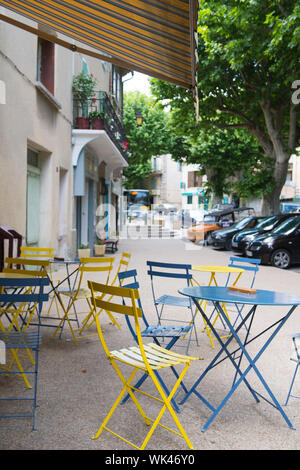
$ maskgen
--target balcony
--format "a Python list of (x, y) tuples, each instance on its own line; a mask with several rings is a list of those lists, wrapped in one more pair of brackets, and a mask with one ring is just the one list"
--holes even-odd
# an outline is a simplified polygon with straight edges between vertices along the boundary
[(100, 91), (95, 94), (100, 97), (87, 100), (83, 103), (78, 100), (73, 99), (73, 129), (89, 131), (89, 134), (105, 132), (114, 145), (120, 153), (124, 160), (128, 163), (129, 150), (128, 149), (128, 144), (122, 124), (113, 107), (106, 93)]

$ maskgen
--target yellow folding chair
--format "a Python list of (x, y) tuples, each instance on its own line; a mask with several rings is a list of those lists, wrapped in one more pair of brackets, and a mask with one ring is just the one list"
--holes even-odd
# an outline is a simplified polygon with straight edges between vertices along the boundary
[[(77, 301), (85, 300), (88, 306), (88, 312), (77, 312), (77, 314), (84, 314), (88, 313), (88, 315), (93, 314), (94, 308), (90, 301), (91, 295), (90, 290), (84, 282), (88, 280), (86, 277), (89, 273), (93, 273), (93, 277), (97, 272), (99, 273), (106, 272), (107, 274), (105, 285), (109, 283), (110, 275), (113, 268), (114, 257), (98, 258), (100, 257), (92, 257), (88, 258), (81, 258), (80, 260), (81, 264), (79, 268), (79, 278), (77, 286), (73, 289), (58, 288), (56, 292), (63, 310), (63, 315), (52, 337), (53, 339), (59, 330), (63, 330), (66, 321), (68, 324), (76, 346), (79, 346), (73, 329), (69, 317), (71, 309)], [(67, 306), (65, 306), (62, 300), (62, 295), (69, 299)], [(109, 312), (108, 314), (111, 320), (117, 325), (119, 324)]]
[[(41, 260), (45, 259), (49, 261), (54, 259), (54, 249), (52, 248), (35, 247), (21, 246), (20, 250), (20, 257), (23, 258), (35, 259), (36, 258)], [(55, 302), (56, 308), (57, 316), (60, 317), (58, 302), (56, 297), (54, 293), (49, 306), (47, 314), (49, 315), (53, 302)], [(52, 265), (50, 261), (49, 265), (49, 276), (52, 283), (59, 284), (59, 280), (54, 281), (53, 276)]]
[[(131, 254), (124, 252), (123, 252), (118, 265), (117, 271), (113, 279), (110, 283), (110, 285), (115, 285), (115, 284), (118, 280), (118, 275), (121, 271), (127, 271), (129, 263), (131, 256)], [(80, 333), (81, 335), (85, 328), (88, 330), (92, 325), (95, 321), (95, 317), (92, 313), (92, 311), (91, 311), (84, 320), (81, 328), (79, 331), (79, 335)], [(112, 299), (111, 295), (107, 300), (108, 302)], [(97, 315), (98, 315), (102, 312), (98, 311)], [(91, 318), (91, 321), (88, 325), (88, 322)], [(116, 325), (120, 328), (119, 324)]]
[[(197, 358), (178, 354), (161, 347), (154, 343), (144, 345), (142, 341), (139, 319), (142, 315), (142, 311), (136, 304), (139, 298), (138, 290), (123, 287), (109, 286), (90, 281), (88, 284), (91, 290), (94, 309), (97, 307), (106, 311), (128, 315), (134, 317), (135, 328), (138, 344), (138, 346), (110, 351), (104, 339), (103, 333), (99, 319), (99, 314), (95, 318), (98, 332), (101, 343), (106, 355), (121, 381), (123, 385), (122, 389), (117, 399), (93, 439), (98, 439), (104, 429), (105, 430), (137, 449), (144, 450), (153, 433), (158, 425), (184, 439), (190, 449), (194, 448), (193, 447), (188, 437), (170, 403), (189, 367), (192, 360), (197, 360)], [(129, 394), (146, 425), (150, 428), (145, 438), (140, 447), (134, 444), (125, 438), (117, 434), (106, 426), (125, 393)], [(173, 388), (167, 397), (154, 372), (161, 369), (166, 369), (174, 366), (184, 366)], [(138, 370), (148, 374), (152, 380), (159, 394), (160, 398), (155, 397), (139, 389), (135, 389), (131, 383)], [(155, 420), (148, 417), (137, 399), (133, 390), (149, 397), (163, 404), (161, 410)], [(178, 429), (178, 432), (160, 423), (161, 420), (166, 410), (168, 410)], [(133, 371), (127, 380), (118, 366), (119, 362), (127, 365), (133, 367)], [(120, 303), (114, 303), (103, 300), (106, 295), (115, 297)], [(123, 299), (127, 299), (128, 305), (124, 305)]]

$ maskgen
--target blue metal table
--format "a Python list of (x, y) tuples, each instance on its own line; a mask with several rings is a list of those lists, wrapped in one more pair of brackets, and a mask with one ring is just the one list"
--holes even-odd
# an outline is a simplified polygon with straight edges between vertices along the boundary
[[(253, 294), (232, 291), (225, 287), (213, 287), (205, 286), (201, 287), (188, 287), (177, 291), (181, 294), (192, 298), (197, 307), (214, 334), (221, 347), (208, 366), (181, 401), (182, 405), (193, 393), (213, 412), (203, 427), (202, 432), (206, 430), (241, 383), (244, 383), (256, 402), (260, 401), (258, 397), (262, 398), (278, 410), (290, 428), (295, 429), (280, 405), (258, 368), (256, 363), (300, 303), (300, 297), (298, 297), (279, 292), (260, 290)], [(217, 407), (213, 406), (205, 397), (201, 395), (197, 389), (200, 384), (208, 372), (225, 360), (229, 358), (235, 370), (234, 380), (230, 390), (221, 402)], [(278, 320), (273, 322), (255, 336), (249, 339), (250, 332), (254, 318), (259, 306), (273, 306), (290, 307), (287, 312)], [(223, 340), (218, 333), (203, 309), (201, 307), (201, 300), (207, 300), (213, 302), (214, 306), (220, 314), (231, 333), (230, 337)], [(229, 321), (222, 307), (223, 303), (243, 304), (249, 308), (249, 310), (240, 321), (238, 324), (232, 325)], [(252, 388), (246, 377), (251, 370), (254, 371), (265, 389), (269, 398), (265, 397)], [(268, 337), (253, 358), (248, 351), (248, 345), (261, 336), (268, 333)], [(239, 331), (247, 323), (247, 333), (244, 339), (240, 338)], [(229, 351), (228, 347), (233, 340), (236, 340), (238, 346), (234, 351)], [(247, 360), (248, 366), (242, 370), (242, 359)]]

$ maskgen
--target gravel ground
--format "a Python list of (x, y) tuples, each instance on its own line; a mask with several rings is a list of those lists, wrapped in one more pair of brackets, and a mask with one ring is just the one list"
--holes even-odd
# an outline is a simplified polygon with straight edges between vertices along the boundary
[[(127, 444), (104, 431), (98, 440), (91, 440), (121, 389), (120, 380), (106, 359), (94, 327), (90, 330), (94, 335), (80, 340), (77, 348), (66, 327), (61, 338), (51, 339), (53, 329), (44, 327), (42, 331), (43, 338), (39, 358), (39, 373), (37, 421), (38, 431), (32, 431), (31, 418), (0, 420), (0, 449), (51, 450), (55, 449), (68, 450), (82, 449), (99, 450), (132, 449)], [(263, 400), (257, 404), (243, 383), (237, 390), (204, 434), (201, 429), (210, 415), (209, 409), (194, 395), (181, 407), (179, 418), (195, 448), (202, 450), (295, 450), (300, 448), (300, 410), (298, 400), (291, 398), (285, 409), (296, 430), (290, 429), (278, 411)], [(214, 250), (209, 247), (197, 247), (180, 239), (153, 240), (122, 240), (119, 244), (119, 251), (115, 254), (116, 266), (123, 251), (131, 252), (132, 256), (130, 266), (138, 271), (142, 301), (149, 321), (156, 322), (151, 289), (146, 267), (146, 260), (216, 265), (227, 265), (232, 252)], [(289, 360), (292, 350), (291, 333), (300, 331), (299, 307), (257, 363), (260, 370), (280, 403), (284, 403), (295, 364)], [(142, 442), (147, 430), (133, 403), (128, 401), (126, 405), (119, 406), (108, 426), (138, 445)], [(300, 295), (298, 271), (293, 269), (285, 271), (262, 265), (256, 277), (256, 287)], [(231, 386), (234, 374), (231, 361), (226, 361), (211, 371), (201, 385), (201, 393), (217, 406)], [(213, 351), (206, 333), (199, 332), (199, 347), (194, 342), (190, 349), (190, 355), (204, 357), (202, 361), (193, 362), (185, 378), (186, 387), (191, 386), (213, 357), (218, 346)], [(119, 349), (134, 343), (123, 318), (119, 331), (103, 313), (102, 324), (110, 349)], [(157, 428), (147, 446), (148, 450), (187, 450), (184, 440), (161, 428)], [(30, 391), (25, 389), (21, 378), (2, 376), (0, 382), (0, 396), (17, 395), (29, 396)], [(275, 320), (280, 317), (282, 310), (275, 308), (264, 308), (256, 316), (252, 331), (253, 335), (267, 324), (270, 319)], [(156, 418), (160, 408), (159, 404), (141, 396), (140, 400), (151, 418)], [(166, 292), (180, 288), (178, 283), (164, 281), (160, 287)], [(248, 379), (259, 392), (263, 391), (257, 376), (250, 372)], [(204, 285), (208, 283), (208, 273), (195, 273), (198, 281)], [(171, 386), (173, 382), (173, 374), (166, 370), (165, 381)], [(162, 422), (174, 428), (172, 421), (166, 411)], [(148, 378), (142, 389), (155, 392)], [(248, 347), (254, 354), (263, 338)], [(294, 391), (300, 395), (300, 383), (298, 379)], [(202, 320), (198, 318), (198, 330), (203, 328)], [(54, 274), (59, 279), (63, 273), (58, 272)], [(93, 278), (100, 281), (102, 277), (98, 275)], [(0, 415), (5, 406), (2, 401)], [(244, 278), (243, 285), (248, 281), (243, 273)], [(226, 279), (219, 277), (220, 284)], [(15, 405), (11, 402), (11, 411)]]

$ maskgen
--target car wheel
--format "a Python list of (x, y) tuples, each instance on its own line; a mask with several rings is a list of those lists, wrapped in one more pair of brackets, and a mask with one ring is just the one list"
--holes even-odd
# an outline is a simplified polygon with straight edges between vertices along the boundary
[(283, 269), (287, 269), (290, 266), (291, 262), (291, 258), (290, 254), (287, 250), (283, 249), (278, 249), (273, 252), (273, 253), (271, 257), (271, 262), (272, 266)]
[(232, 248), (232, 239), (228, 239), (227, 241), (226, 239), (225, 245), (225, 249), (227, 250), (231, 250)]
[(205, 239), (205, 243), (206, 245), (210, 245), (214, 242), (213, 241), (212, 237), (211, 232), (208, 232), (206, 235), (204, 241)]

